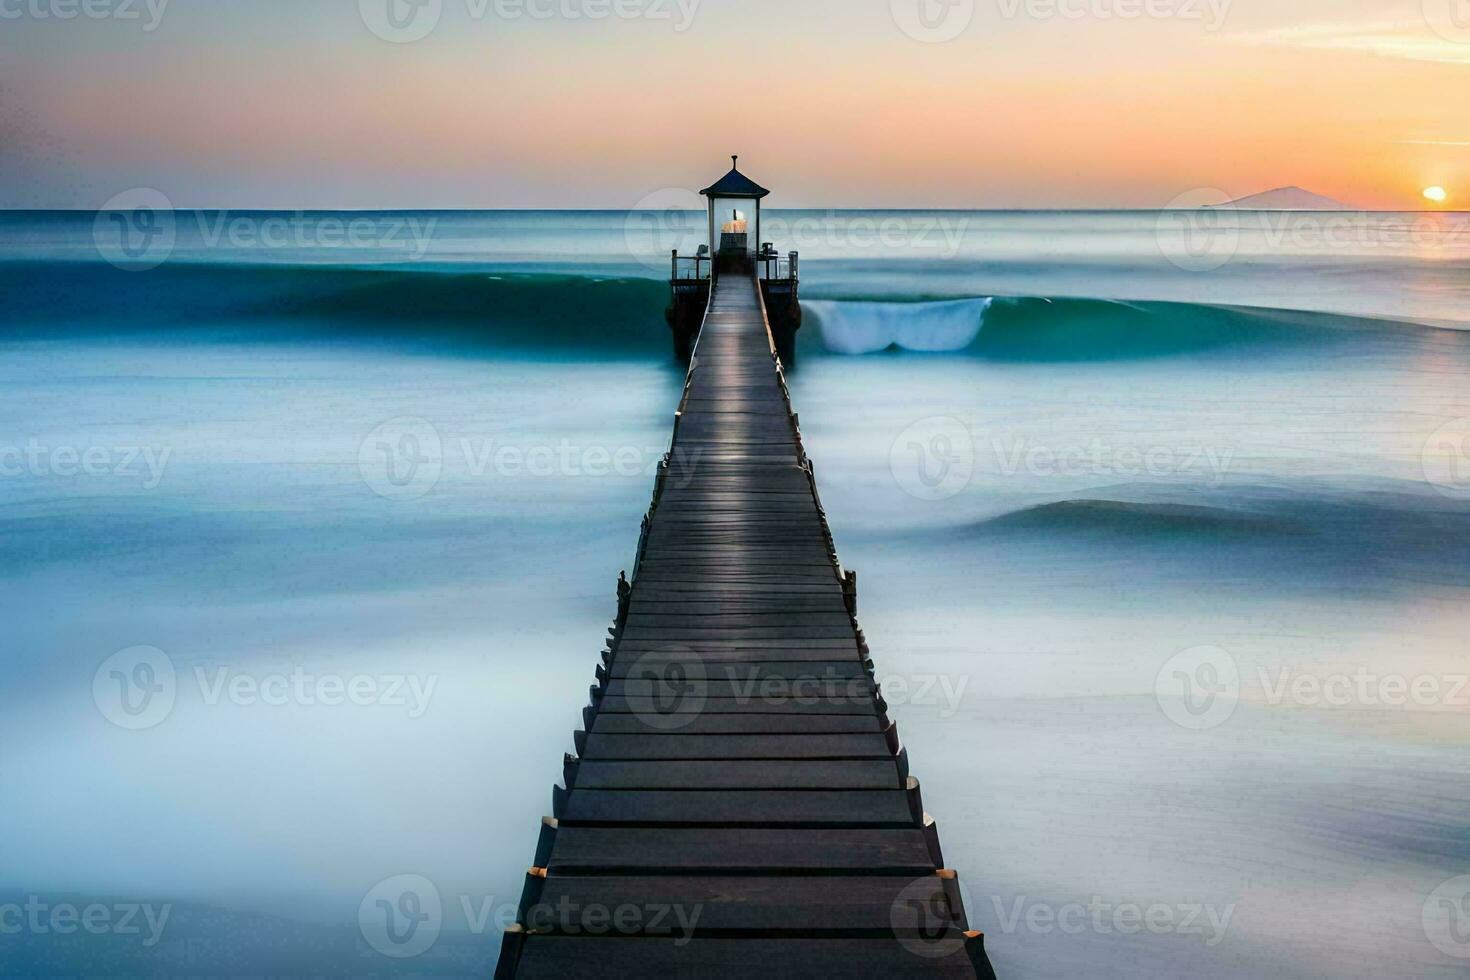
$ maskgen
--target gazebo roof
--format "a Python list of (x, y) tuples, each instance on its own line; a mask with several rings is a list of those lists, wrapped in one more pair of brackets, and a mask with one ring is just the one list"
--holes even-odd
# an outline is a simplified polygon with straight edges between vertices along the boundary
[(706, 197), (724, 197), (762, 199), (772, 192), (762, 187), (738, 171), (738, 155), (732, 155), (732, 169), (716, 183), (699, 192)]

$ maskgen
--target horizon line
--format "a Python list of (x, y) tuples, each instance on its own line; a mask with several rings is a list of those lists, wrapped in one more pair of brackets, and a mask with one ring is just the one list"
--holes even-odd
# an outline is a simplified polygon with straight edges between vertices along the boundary
[[(1269, 208), (1235, 207), (1228, 203), (1183, 208), (1173, 207), (1058, 207), (1054, 208), (919, 206), (893, 207), (834, 206), (818, 207), (768, 207), (765, 211), (888, 212), (892, 213), (913, 212), (1047, 214), (1080, 213), (1158, 213), (1170, 211), (1232, 211), (1266, 213), (1373, 214), (1470, 214), (1470, 208), (1378, 208), (1356, 207), (1328, 208)], [(704, 209), (666, 208), (481, 207), (277, 207), (208, 205), (169, 208), (174, 213), (206, 211), (225, 212), (256, 212), (280, 214), (333, 213), (363, 214), (378, 213), (557, 213), (612, 214), (677, 210), (695, 214), (704, 213)], [(105, 212), (104, 208), (48, 207), (0, 207), (0, 214), (96, 214)]]

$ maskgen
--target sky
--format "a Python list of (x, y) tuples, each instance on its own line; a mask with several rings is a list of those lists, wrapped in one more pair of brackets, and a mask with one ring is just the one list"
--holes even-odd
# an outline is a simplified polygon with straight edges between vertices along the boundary
[(671, 188), (697, 189), (719, 178), (736, 152), (746, 172), (774, 190), (772, 207), (1154, 208), (1217, 193), (1234, 197), (1294, 184), (1362, 208), (1426, 208), (1425, 187), (1447, 188), (1445, 207), (1470, 209), (1470, 0), (0, 0), (0, 207), (96, 208), (126, 189), (152, 187), (180, 208), (633, 208)]

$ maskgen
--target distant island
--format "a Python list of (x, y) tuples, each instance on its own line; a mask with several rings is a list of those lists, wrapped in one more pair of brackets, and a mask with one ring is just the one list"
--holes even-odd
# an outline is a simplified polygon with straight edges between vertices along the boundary
[(1219, 205), (1206, 206), (1247, 210), (1279, 210), (1302, 211), (1316, 210), (1331, 211), (1348, 211), (1357, 209), (1343, 202), (1294, 186), (1288, 186), (1245, 197)]

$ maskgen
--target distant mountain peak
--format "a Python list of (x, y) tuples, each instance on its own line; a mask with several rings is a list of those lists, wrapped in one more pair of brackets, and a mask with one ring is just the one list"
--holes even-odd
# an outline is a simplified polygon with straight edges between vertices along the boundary
[(1307, 190), (1295, 185), (1278, 188), (1235, 200), (1216, 207), (1250, 210), (1336, 210), (1341, 211), (1356, 210), (1351, 205)]

